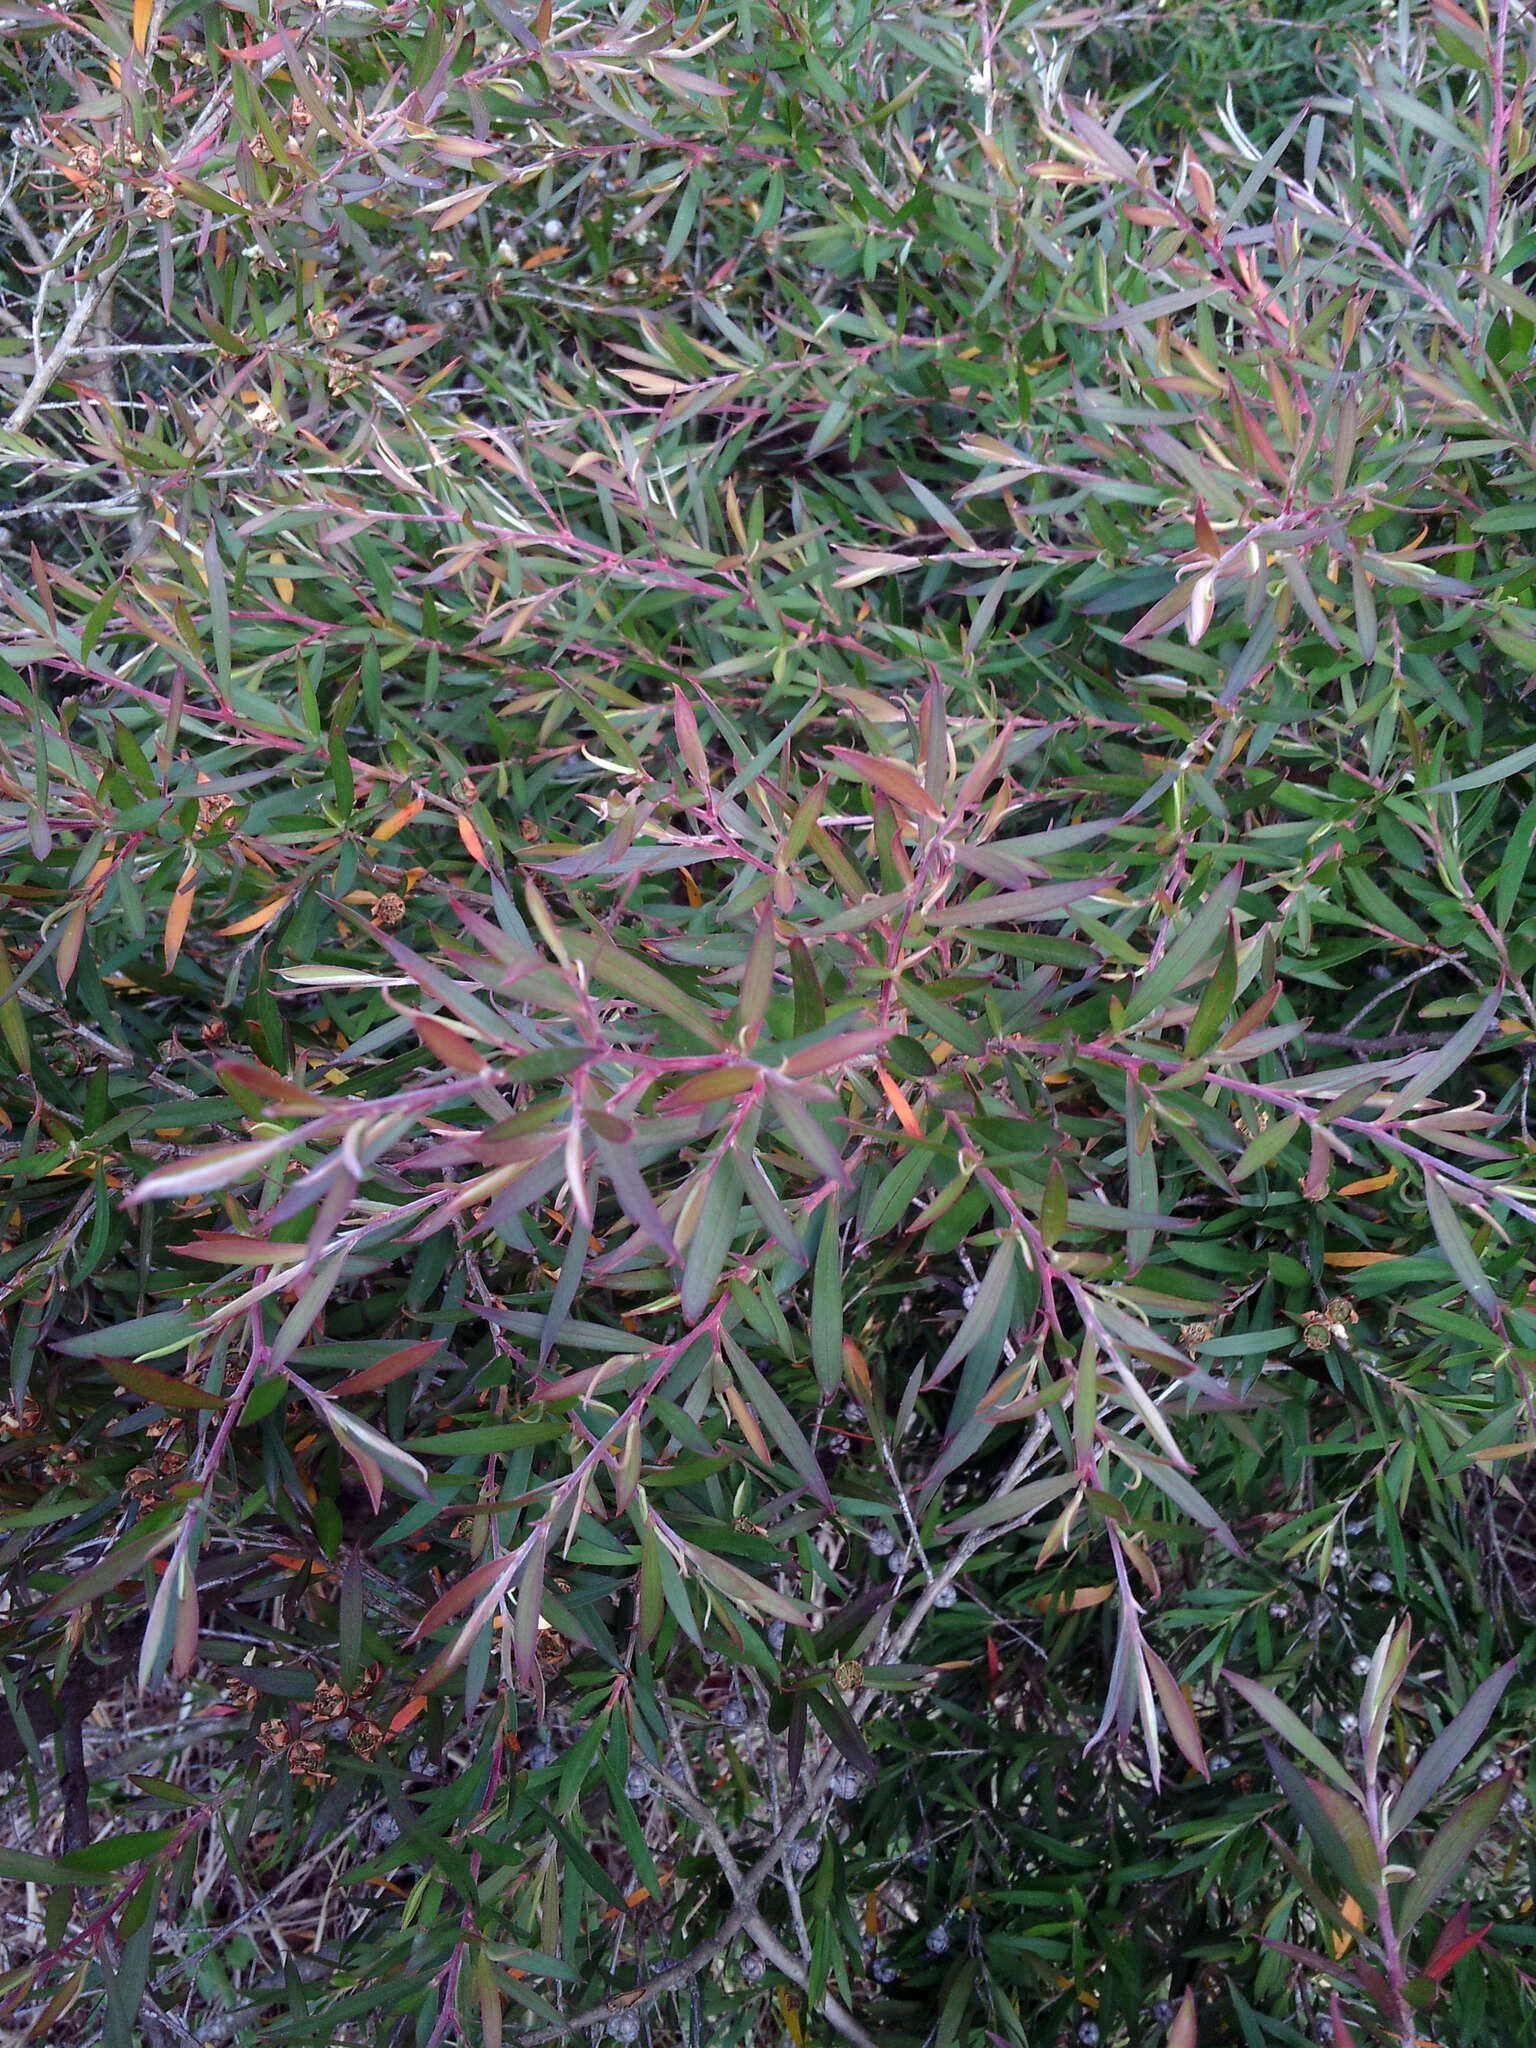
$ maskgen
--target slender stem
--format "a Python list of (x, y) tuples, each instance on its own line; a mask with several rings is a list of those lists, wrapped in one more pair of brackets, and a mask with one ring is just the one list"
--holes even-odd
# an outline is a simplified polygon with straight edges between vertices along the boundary
[(1500, 210), (1503, 195), (1505, 140), (1511, 110), (1506, 98), (1504, 77), (1509, 19), (1509, 0), (1497, 0), (1490, 57), (1491, 106), (1488, 133), (1488, 180), (1487, 203), (1482, 252), (1482, 269), (1490, 275), (1494, 266)]

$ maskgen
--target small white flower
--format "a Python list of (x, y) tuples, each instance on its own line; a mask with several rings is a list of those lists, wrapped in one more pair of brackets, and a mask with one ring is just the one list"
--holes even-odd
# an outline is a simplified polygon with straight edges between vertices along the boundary
[(976, 69), (969, 73), (966, 80), (966, 89), (971, 93), (983, 97), (990, 91), (990, 82), (984, 70)]

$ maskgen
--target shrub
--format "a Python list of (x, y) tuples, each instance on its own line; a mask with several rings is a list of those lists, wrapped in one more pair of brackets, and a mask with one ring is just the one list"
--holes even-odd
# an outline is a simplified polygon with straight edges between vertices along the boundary
[(1314, 43), (1260, 16), (1252, 84), (1230, 16), (770, 7), (439, 12), (342, 4), (14, 17), (5, 74), (25, 176), (7, 198), (8, 660), (0, 672), (6, 1412), (0, 1752), (30, 1802), (0, 1860), (23, 1923), (0, 1994), (23, 2039), (534, 2044), (588, 2028), (618, 2039), (1079, 2043), (1532, 2038), (1520, 1642), (1530, 1602), (1528, 1049), (1535, 1040), (1530, 561), (1526, 18), (1436, 3), (1424, 23), (1318, 8)]

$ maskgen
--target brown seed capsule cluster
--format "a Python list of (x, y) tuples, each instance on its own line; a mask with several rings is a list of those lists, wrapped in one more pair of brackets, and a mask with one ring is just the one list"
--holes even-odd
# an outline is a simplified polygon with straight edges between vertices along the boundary
[(316, 1687), (313, 1708), (314, 1718), (322, 1720), (334, 1720), (346, 1712), (349, 1704), (349, 1696), (343, 1688), (332, 1681), (320, 1680)]
[(539, 1631), (535, 1647), (535, 1658), (540, 1669), (551, 1674), (559, 1672), (569, 1663), (571, 1655), (571, 1643), (558, 1630), (545, 1628)]
[(199, 798), (198, 802), (196, 831), (200, 834), (208, 832), (233, 810), (235, 799), (229, 792), (216, 792)]
[(1309, 1350), (1321, 1352), (1336, 1344), (1345, 1350), (1349, 1348), (1348, 1332), (1359, 1320), (1358, 1312), (1348, 1297), (1330, 1297), (1322, 1311), (1307, 1311), (1302, 1318), (1301, 1340)]
[[(360, 1760), (371, 1761), (386, 1739), (384, 1730), (369, 1716), (356, 1712), (371, 1688), (365, 1684), (350, 1694), (337, 1682), (323, 1678), (316, 1683), (313, 1702), (304, 1713), (302, 1730), (294, 1718), (273, 1718), (263, 1722), (257, 1732), (257, 1744), (268, 1759), (281, 1758), (293, 1774), (325, 1783), (331, 1775), (326, 1769), (327, 1744), (346, 1740)], [(244, 1680), (231, 1680), (226, 1687), (227, 1697), (239, 1710), (248, 1711), (257, 1704), (257, 1691)]]
[(352, 1748), (362, 1761), (367, 1762), (372, 1760), (384, 1742), (384, 1731), (373, 1721), (365, 1720), (354, 1724), (350, 1731), (349, 1740)]
[(864, 1673), (862, 1665), (853, 1659), (837, 1665), (834, 1672), (834, 1679), (839, 1689), (845, 1692), (854, 1692), (862, 1689), (864, 1682)]
[(144, 202), (145, 211), (152, 220), (169, 221), (177, 210), (176, 194), (168, 187), (154, 187), (146, 194)]
[(1193, 1321), (1180, 1326), (1178, 1339), (1180, 1348), (1189, 1351), (1213, 1340), (1215, 1333), (1214, 1327), (1207, 1321)]
[(33, 1433), (39, 1426), (42, 1420), (42, 1410), (38, 1401), (32, 1396), (24, 1396), (20, 1411), (8, 1407), (0, 1411), (0, 1440), (11, 1440), (20, 1436)]
[(467, 806), (477, 801), (478, 792), (475, 782), (470, 778), (466, 777), (454, 782), (451, 793), (456, 802)]
[(373, 921), (377, 927), (388, 930), (396, 928), (404, 919), (406, 907), (400, 895), (393, 891), (387, 891), (377, 899), (373, 913)]

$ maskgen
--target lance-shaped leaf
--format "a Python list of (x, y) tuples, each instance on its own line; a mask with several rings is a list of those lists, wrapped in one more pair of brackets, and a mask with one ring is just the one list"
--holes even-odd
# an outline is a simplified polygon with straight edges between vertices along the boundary
[(334, 1397), (372, 1391), (418, 1369), (434, 1357), (442, 1348), (444, 1340), (436, 1339), (402, 1347), (351, 1374), (326, 1390), (329, 1396)]
[(1330, 1785), (1302, 1775), (1267, 1740), (1263, 1746), (1273, 1771), (1310, 1840), (1360, 1906), (1372, 1911), (1382, 1874), (1364, 1818), (1359, 1809)]
[(803, 1432), (765, 1377), (734, 1341), (727, 1336), (723, 1341), (726, 1357), (739, 1389), (752, 1404), (763, 1426), (810, 1491), (829, 1509), (833, 1505), (831, 1493)]
[(1078, 1483), (1078, 1476), (1074, 1470), (1033, 1482), (998, 1496), (941, 1525), (939, 1533), (946, 1537), (974, 1530), (1029, 1518)]
[(325, 1397), (310, 1393), (312, 1404), (360, 1469), (375, 1513), (380, 1509), (385, 1477), (403, 1492), (428, 1503), (434, 1499), (429, 1487), (427, 1469), (410, 1453), (403, 1450), (375, 1429)]
[(935, 822), (943, 818), (943, 811), (929, 794), (912, 768), (892, 759), (869, 756), (841, 746), (833, 746), (827, 750), (849, 773), (883, 793), (915, 815)]
[(1125, 1020), (1128, 1025), (1141, 1021), (1173, 996), (1221, 946), (1228, 927), (1228, 919), (1243, 882), (1243, 870), (1236, 865), (1218, 882), (1185, 929), (1179, 934), (1158, 963), (1141, 978), (1126, 1007)]
[[(198, 1331), (200, 1319), (194, 1312), (185, 1309), (161, 1312), (132, 1320), (109, 1329), (90, 1331), (57, 1341), (53, 1348), (65, 1355), (138, 1361), (184, 1348)], [(156, 1381), (165, 1376), (153, 1374)]]
[(609, 1124), (618, 1124), (618, 1118), (601, 1118), (588, 1111), (588, 1128), (604, 1171), (623, 1211), (643, 1237), (648, 1237), (665, 1260), (677, 1260), (678, 1248), (646, 1185), (627, 1124), (624, 1138), (607, 1136)]
[(1416, 1874), (1403, 1893), (1396, 1917), (1399, 1936), (1404, 1938), (1460, 1871), (1494, 1820), (1515, 1780), (1514, 1771), (1508, 1771), (1473, 1793), (1455, 1811), (1431, 1841), (1419, 1863)]
[(638, 956), (622, 949), (603, 934), (567, 931), (561, 936), (569, 953), (585, 964), (593, 979), (669, 1019), (696, 1040), (716, 1050), (723, 1045), (722, 1033), (706, 1006), (680, 988), (670, 977)]
[(1187, 1987), (1178, 2010), (1170, 2026), (1167, 2041), (1167, 2048), (1197, 2048), (1197, 2014), (1193, 1987)]
[(848, 1174), (838, 1148), (812, 1114), (807, 1097), (801, 1091), (802, 1086), (770, 1074), (767, 1078), (768, 1092), (776, 1113), (785, 1130), (807, 1162), (813, 1169), (840, 1186), (848, 1186)]
[(838, 1696), (813, 1687), (807, 1690), (806, 1697), (812, 1713), (822, 1726), (835, 1746), (848, 1762), (861, 1771), (873, 1782), (878, 1782), (879, 1772), (875, 1758), (847, 1707)]
[(768, 1178), (755, 1154), (739, 1135), (732, 1146), (737, 1171), (744, 1193), (763, 1227), (775, 1241), (801, 1266), (807, 1263), (805, 1249), (791, 1217)]
[(1493, 1927), (1491, 1921), (1475, 1931), (1470, 1927), (1471, 1912), (1470, 1903), (1464, 1902), (1445, 1924), (1425, 1965), (1423, 1974), (1432, 1983), (1440, 1983), (1458, 1961), (1481, 1944)]
[(1425, 1055), (1416, 1055), (1402, 1086), (1381, 1111), (1377, 1121), (1394, 1120), (1430, 1095), (1443, 1082), (1462, 1068), (1481, 1044), (1497, 1016), (1503, 992), (1496, 988), (1447, 1043)]
[(1197, 1722), (1187, 1699), (1175, 1676), (1163, 1660), (1144, 1643), (1142, 1651), (1170, 1735), (1187, 1762), (1201, 1776), (1208, 1779), (1210, 1774)]
[(157, 1405), (167, 1408), (220, 1411), (227, 1405), (227, 1397), (212, 1394), (201, 1388), (144, 1364), (121, 1359), (109, 1362), (107, 1369), (111, 1378), (128, 1390)]
[(307, 1133), (301, 1129), (252, 1143), (216, 1148), (152, 1173), (122, 1197), (125, 1207), (154, 1200), (179, 1199), (232, 1186), (277, 1157), (304, 1142)]
[(416, 1690), (426, 1694), (444, 1681), (467, 1658), (470, 1648), (506, 1596), (521, 1579), (542, 1531), (530, 1535), (511, 1556), (491, 1561), (471, 1573), (425, 1616), (415, 1632), (418, 1636), (429, 1631), (444, 1610), (446, 1600), (453, 1598), (459, 1606), (468, 1587), (474, 1585), (479, 1589), (474, 1608), (446, 1647), (436, 1656), (416, 1684)]
[(179, 1534), (181, 1515), (163, 1524), (139, 1530), (109, 1551), (98, 1563), (72, 1577), (69, 1582), (31, 1611), (32, 1618), (42, 1618), (75, 1611), (139, 1573), (148, 1561), (171, 1544)]
[(894, 1033), (894, 1027), (867, 1027), (821, 1040), (785, 1057), (781, 1072), (794, 1080), (826, 1072), (879, 1051)]
[(1122, 1456), (1230, 1551), (1234, 1556), (1242, 1557), (1244, 1552), (1226, 1522), (1182, 1473), (1147, 1453), (1138, 1451), (1119, 1441), (1116, 1445)]
[(1099, 876), (1010, 891), (926, 911), (923, 922), (935, 926), (981, 926), (999, 923), (1020, 924), (1059, 913), (1109, 887), (1112, 877)]
[(1465, 1705), (1430, 1744), (1389, 1809), (1388, 1839), (1394, 1838), (1405, 1829), (1448, 1780), (1478, 1742), (1517, 1667), (1517, 1659), (1506, 1662), (1478, 1686)]
[(727, 1560), (698, 1546), (684, 1543), (682, 1547), (689, 1563), (700, 1577), (728, 1599), (752, 1612), (769, 1615), (795, 1627), (809, 1628), (812, 1617), (803, 1606), (789, 1599), (775, 1588), (755, 1579)]
[(1497, 1297), (1439, 1175), (1431, 1167), (1425, 1167), (1423, 1173), (1427, 1209), (1434, 1232), (1447, 1261), (1473, 1301), (1492, 1319), (1499, 1314)]
[(999, 1320), (1005, 1323), (1011, 1312), (1017, 1284), (1017, 1264), (1015, 1256), (1015, 1240), (1010, 1234), (999, 1242), (972, 1302), (946, 1348), (925, 1382), (925, 1391), (929, 1391), (943, 1382), (956, 1367), (964, 1361)]
[(1003, 887), (1013, 889), (1026, 888), (1042, 879), (1044, 871), (1038, 862), (1045, 856), (1066, 851), (1099, 839), (1112, 828), (1109, 820), (1051, 829), (1038, 834), (981, 844), (956, 846), (956, 863)]
[(1280, 1736), (1349, 1796), (1359, 1800), (1360, 1794), (1342, 1765), (1304, 1722), (1269, 1688), (1225, 1667), (1220, 1674)]
[(709, 1305), (734, 1239), (741, 1208), (741, 1196), (733, 1153), (728, 1148), (717, 1153), (701, 1198), (688, 1245), (681, 1287), (682, 1314), (689, 1325), (699, 1323)]
[(202, 1517), (199, 1512), (189, 1517), (156, 1591), (140, 1648), (137, 1683), (143, 1691), (156, 1684), (174, 1658), (178, 1676), (184, 1676), (190, 1666), (197, 1635), (198, 1606), (195, 1573), (197, 1543)]

